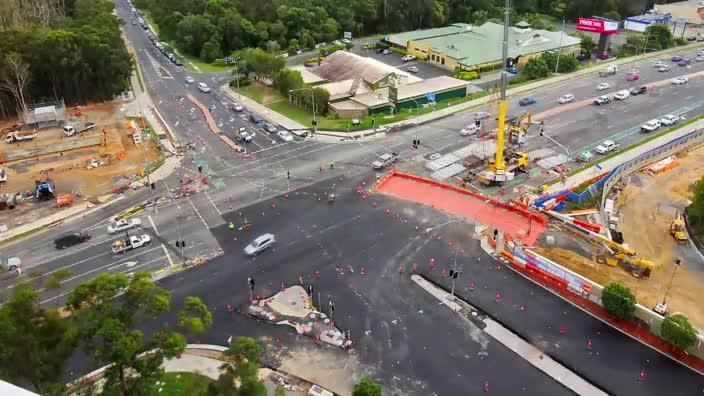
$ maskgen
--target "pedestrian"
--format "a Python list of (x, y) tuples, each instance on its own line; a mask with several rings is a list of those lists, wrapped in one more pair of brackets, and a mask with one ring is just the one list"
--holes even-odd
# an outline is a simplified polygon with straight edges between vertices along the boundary
[(291, 180), (290, 179), (290, 172), (291, 171), (287, 170), (287, 179)]
[(331, 161), (329, 163), (329, 168), (332, 169), (334, 168), (334, 163), (335, 162)]

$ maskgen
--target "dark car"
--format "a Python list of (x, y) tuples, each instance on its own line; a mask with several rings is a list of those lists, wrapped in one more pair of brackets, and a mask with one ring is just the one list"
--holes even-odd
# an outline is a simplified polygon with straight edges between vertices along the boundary
[(174, 58), (172, 61), (175, 65), (180, 66), (184, 65), (183, 64), (178, 58)]
[(639, 87), (635, 87), (630, 89), (630, 94), (636, 96), (634, 95), (638, 95), (643, 94), (647, 92), (647, 87), (645, 86), (641, 86)]
[(530, 97), (526, 97), (519, 100), (519, 105), (522, 106), (526, 106), (534, 104), (537, 102), (537, 99), (529, 96)]
[(83, 243), (91, 238), (91, 235), (86, 232), (78, 231), (76, 232), (70, 232), (62, 235), (57, 238), (54, 242), (56, 249), (62, 249)]
[(676, 55), (671, 58), (672, 63), (673, 62), (680, 62), (683, 58), (683, 57), (679, 55)]
[(277, 128), (273, 125), (268, 123), (266, 123), (263, 125), (263, 129), (269, 133), (273, 133), (277, 132)]
[(264, 121), (259, 117), (256, 114), (250, 113), (248, 116), (251, 122), (258, 125), (263, 123)]
[(684, 57), (686, 58), (682, 58), (678, 63), (679, 66), (686, 66), (690, 64), (691, 64), (691, 59)]

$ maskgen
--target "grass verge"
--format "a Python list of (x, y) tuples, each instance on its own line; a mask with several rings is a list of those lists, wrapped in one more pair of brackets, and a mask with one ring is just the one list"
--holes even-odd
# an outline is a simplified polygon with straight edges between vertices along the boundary
[(169, 372), (163, 374), (160, 381), (155, 385), (154, 394), (171, 395), (206, 395), (209, 384), (214, 381), (208, 377), (199, 374), (187, 372)]
[(138, 83), (140, 87), (141, 92), (146, 92), (141, 73), (138, 62), (135, 62), (137, 61), (133, 59), (133, 62), (135, 66), (136, 75), (137, 77)]

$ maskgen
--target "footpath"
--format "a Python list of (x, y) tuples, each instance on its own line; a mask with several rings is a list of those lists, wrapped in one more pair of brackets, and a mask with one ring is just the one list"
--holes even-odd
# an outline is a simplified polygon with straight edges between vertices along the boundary
[(240, 103), (243, 107), (265, 119), (290, 131), (298, 131), (310, 129), (309, 128), (279, 113), (274, 111), (250, 98), (244, 95), (238, 93), (231, 89), (229, 85), (225, 85), (221, 87), (221, 91), (232, 99)]

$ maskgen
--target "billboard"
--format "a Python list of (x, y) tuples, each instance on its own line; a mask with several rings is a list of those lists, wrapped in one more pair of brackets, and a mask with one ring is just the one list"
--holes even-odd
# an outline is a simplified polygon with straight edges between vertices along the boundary
[(577, 29), (581, 31), (595, 32), (598, 33), (613, 34), (617, 33), (618, 27), (618, 22), (589, 18), (583, 18), (579, 17), (577, 24)]

